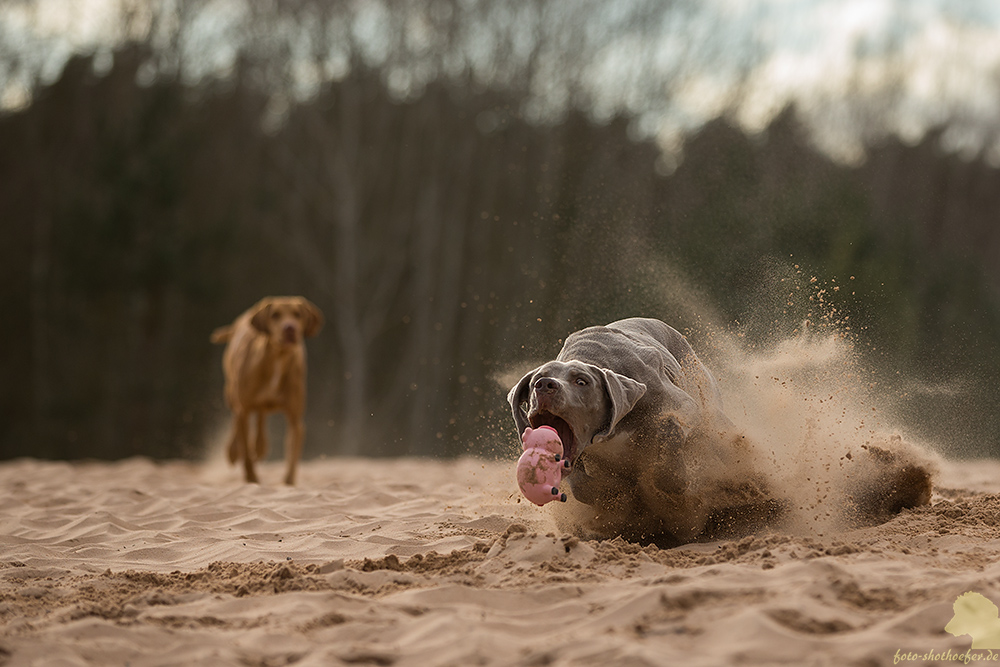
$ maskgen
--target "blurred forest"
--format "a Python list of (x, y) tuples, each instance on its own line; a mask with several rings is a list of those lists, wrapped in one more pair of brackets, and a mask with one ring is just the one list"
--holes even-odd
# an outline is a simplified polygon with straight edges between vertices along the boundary
[[(965, 453), (1000, 454), (996, 381), (1000, 376), (1000, 171), (983, 161), (946, 153), (936, 132), (911, 145), (889, 136), (874, 141), (861, 165), (839, 165), (817, 149), (794, 108), (788, 108), (762, 132), (749, 137), (723, 116), (685, 139), (680, 165), (666, 170), (659, 145), (636, 135), (631, 117), (597, 119), (579, 104), (544, 122), (525, 117), (528, 85), (485, 85), (468, 70), (433, 78), (407, 95), (394, 94), (389, 66), (372, 66), (357, 45), (347, 48), (349, 67), (307, 99), (288, 101), (275, 121), (275, 95), (260, 84), (281, 55), (245, 53), (229, 76), (190, 83), (180, 71), (145, 72), (163, 50), (151, 38), (120, 44), (105, 68), (91, 55), (74, 55), (52, 83), (39, 83), (26, 107), (0, 115), (0, 298), (8, 325), (1, 335), (0, 457), (197, 457), (228, 421), (222, 400), (221, 351), (207, 336), (266, 294), (303, 294), (325, 311), (327, 328), (309, 343), (309, 403), (306, 455), (442, 455), (505, 452), (516, 439), (509, 422), (505, 378), (557, 353), (560, 339), (575, 329), (637, 314), (665, 319), (705, 346), (714, 328), (740, 333), (749, 344), (765, 346), (821, 315), (807, 298), (789, 301), (789, 284), (850, 286), (824, 296), (840, 326), (848, 321), (866, 363), (878, 370), (883, 390), (903, 397), (903, 418), (922, 437), (958, 444)], [(338, 3), (287, 3), (298, 8)]]

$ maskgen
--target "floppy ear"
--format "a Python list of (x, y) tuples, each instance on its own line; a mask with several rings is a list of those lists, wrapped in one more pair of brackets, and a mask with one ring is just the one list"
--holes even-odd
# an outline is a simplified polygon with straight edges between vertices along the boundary
[(646, 385), (608, 369), (594, 367), (603, 381), (605, 390), (609, 398), (610, 407), (609, 411), (610, 415), (607, 428), (594, 435), (593, 442), (601, 442), (612, 438), (615, 434), (615, 428), (622, 418), (629, 413), (646, 392)]
[(537, 367), (524, 375), (514, 387), (510, 391), (508, 395), (508, 401), (510, 404), (519, 437), (528, 425), (526, 410), (522, 409), (523, 405), (528, 402), (530, 390), (530, 380), (537, 371)]
[(271, 307), (271, 299), (265, 298), (258, 302), (254, 307), (254, 311), (251, 317), (251, 323), (254, 328), (263, 333), (269, 333), (268, 323), (268, 319), (270, 315)]
[(312, 337), (318, 334), (322, 328), (324, 323), (324, 319), (321, 311), (313, 303), (306, 299), (302, 298), (301, 301), (306, 313), (306, 320), (303, 332), (304, 337)]

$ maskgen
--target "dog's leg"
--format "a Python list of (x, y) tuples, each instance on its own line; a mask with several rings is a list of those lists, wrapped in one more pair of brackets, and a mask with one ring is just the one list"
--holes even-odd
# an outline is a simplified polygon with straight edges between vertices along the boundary
[(266, 458), (268, 451), (268, 447), (266, 418), (266, 414), (262, 409), (256, 413), (256, 428), (254, 452), (254, 461), (262, 461)]
[(229, 462), (234, 463), (241, 459), (244, 463), (245, 478), (247, 482), (257, 483), (258, 479), (253, 464), (253, 458), (250, 453), (248, 432), (249, 422), (249, 415), (242, 412), (234, 412), (233, 432), (229, 448)]
[(245, 438), (246, 433), (246, 424), (245, 417), (238, 412), (233, 411), (233, 420), (227, 450), (227, 457), (230, 464), (235, 464), (241, 459), (241, 438)]
[(297, 464), (302, 452), (305, 428), (302, 415), (292, 411), (286, 411), (287, 427), (285, 442), (286, 470), (285, 484), (294, 486), (296, 476)]
[(248, 418), (244, 418), (243, 455), (245, 478), (248, 483), (260, 483), (254, 467), (254, 458), (251, 454), (247, 434), (247, 422)]
[(668, 533), (681, 544), (693, 541), (704, 529), (709, 513), (705, 503), (698, 496), (687, 491), (685, 482), (676, 467), (660, 462), (659, 465), (652, 466), (641, 473), (637, 484), (638, 496), (642, 499), (643, 513), (655, 516), (658, 530)]

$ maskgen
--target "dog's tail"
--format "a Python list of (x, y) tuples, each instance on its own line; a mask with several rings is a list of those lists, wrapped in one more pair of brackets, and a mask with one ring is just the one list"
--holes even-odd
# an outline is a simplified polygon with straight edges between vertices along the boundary
[(220, 344), (227, 343), (231, 340), (233, 333), (233, 325), (227, 325), (229, 326), (220, 327), (214, 330), (210, 337), (210, 341), (213, 343)]

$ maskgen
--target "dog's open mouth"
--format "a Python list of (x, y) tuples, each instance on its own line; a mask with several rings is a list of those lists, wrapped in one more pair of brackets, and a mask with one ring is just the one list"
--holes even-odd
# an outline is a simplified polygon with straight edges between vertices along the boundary
[(560, 417), (549, 412), (543, 411), (539, 411), (529, 416), (529, 423), (532, 428), (537, 428), (541, 426), (550, 426), (556, 430), (563, 445), (564, 457), (569, 460), (571, 465), (575, 461), (577, 446), (576, 439), (572, 429), (568, 423)]

